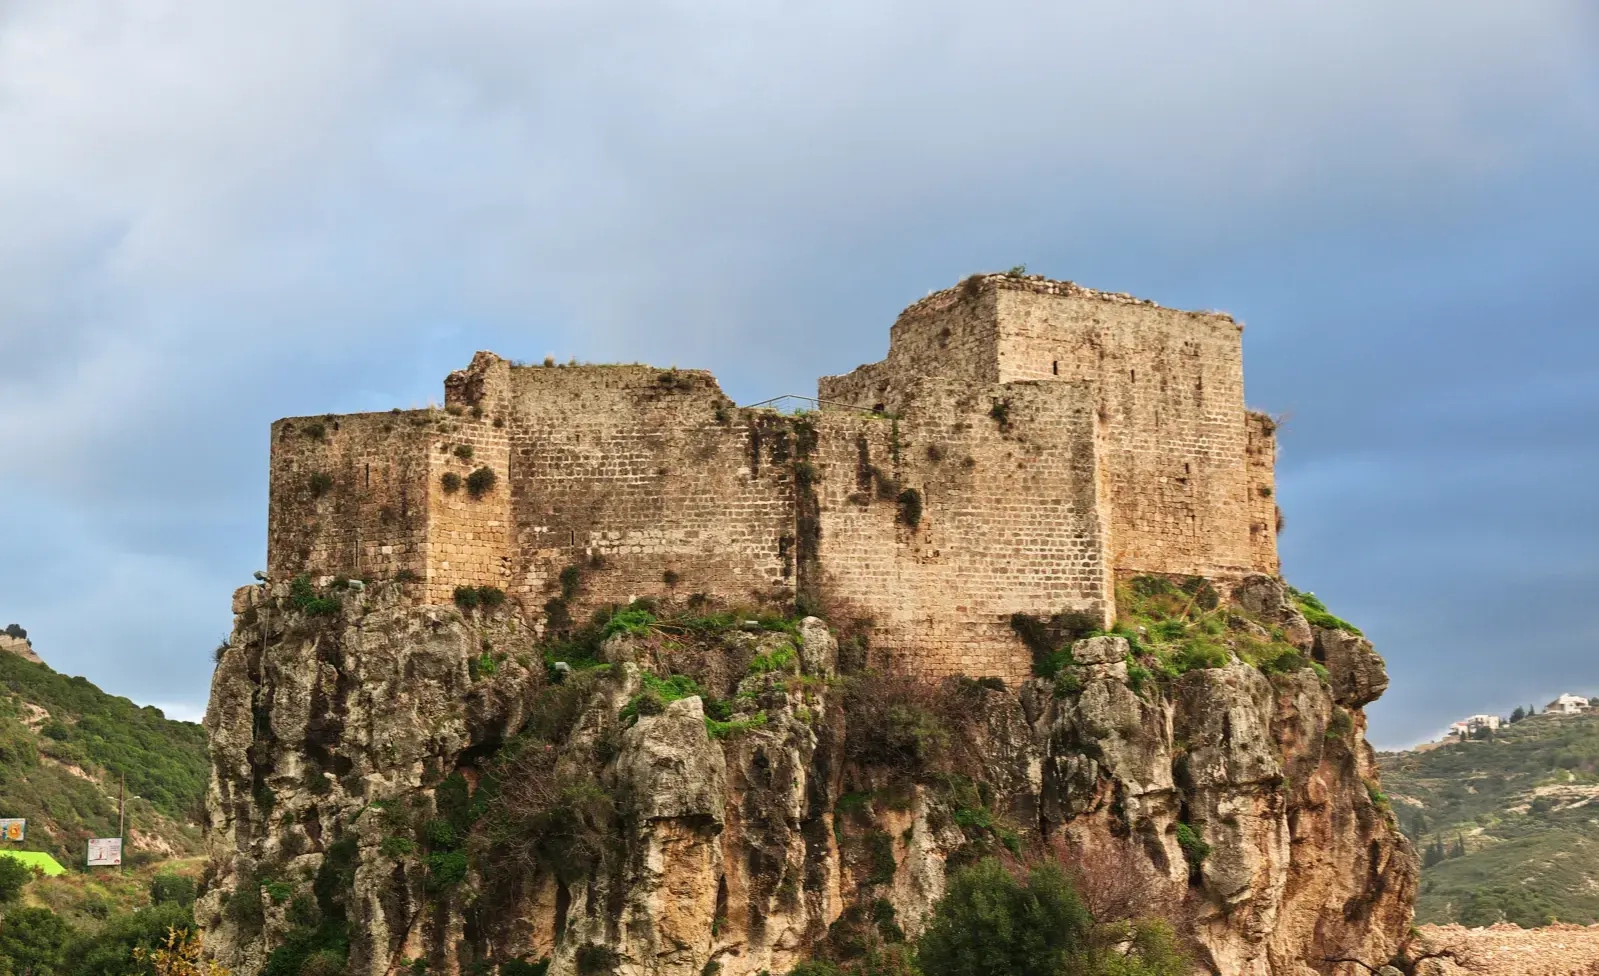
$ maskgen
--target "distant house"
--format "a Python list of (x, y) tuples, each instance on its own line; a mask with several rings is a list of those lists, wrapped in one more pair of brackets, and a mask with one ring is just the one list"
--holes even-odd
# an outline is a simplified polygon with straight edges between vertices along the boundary
[(1576, 714), (1589, 710), (1591, 702), (1585, 697), (1568, 694), (1563, 694), (1547, 705), (1546, 712), (1552, 714), (1563, 714), (1567, 715)]
[(1463, 739), (1471, 738), (1478, 732), (1484, 729), (1495, 731), (1499, 729), (1501, 724), (1501, 719), (1495, 715), (1480, 714), (1471, 716), (1464, 720), (1453, 723), (1450, 728), (1450, 734)]

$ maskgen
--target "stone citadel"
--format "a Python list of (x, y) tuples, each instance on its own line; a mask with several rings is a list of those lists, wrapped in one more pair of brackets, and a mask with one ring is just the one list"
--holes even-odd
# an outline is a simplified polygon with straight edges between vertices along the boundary
[(1273, 422), (1244, 406), (1240, 326), (1225, 314), (1189, 312), (1035, 276), (979, 275), (908, 306), (893, 325), (887, 359), (819, 381), (820, 410), (798, 415), (734, 406), (707, 372), (632, 365), (523, 366), (484, 352), (445, 381), (445, 408), (279, 420), (272, 429), (268, 571), (275, 580), (301, 574), (410, 579), (421, 602), (448, 603), (457, 586), (498, 587), (541, 624), (581, 618), (604, 604), (697, 594), (734, 602), (782, 599), (871, 620), (873, 652), (927, 674), (1028, 676), (1031, 656), (1009, 624), (1013, 615), (1087, 614), (1105, 623), (1115, 616), (1115, 579), (1138, 572), (1225, 578), (1277, 573)]

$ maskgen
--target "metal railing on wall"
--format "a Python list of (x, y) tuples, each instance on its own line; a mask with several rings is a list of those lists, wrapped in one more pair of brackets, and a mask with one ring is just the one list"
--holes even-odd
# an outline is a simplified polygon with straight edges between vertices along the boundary
[(870, 408), (843, 402), (801, 395), (786, 394), (743, 406), (746, 409), (771, 408), (779, 413), (797, 413), (819, 411), (825, 405), (870, 415), (878, 413)]

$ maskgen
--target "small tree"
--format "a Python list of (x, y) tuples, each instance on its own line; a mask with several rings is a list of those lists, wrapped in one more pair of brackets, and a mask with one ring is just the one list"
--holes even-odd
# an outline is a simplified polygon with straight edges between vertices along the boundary
[(46, 976), (60, 971), (64, 966), (65, 948), (72, 934), (66, 922), (49, 909), (40, 907), (11, 908), (0, 923), (0, 960), (8, 961), (15, 976)]
[(196, 896), (196, 887), (194, 879), (186, 876), (170, 873), (159, 873), (152, 878), (149, 885), (149, 893), (152, 904), (157, 905), (171, 903), (186, 907), (194, 903)]
[(1520, 722), (1526, 717), (1526, 712), (1524, 708), (1518, 705), (1513, 711), (1509, 718), (1509, 723), (1514, 724)]
[(20, 897), (23, 887), (33, 878), (34, 872), (20, 860), (7, 856), (0, 856), (0, 904), (14, 901)]
[(918, 961), (926, 976), (1059, 976), (1071, 957), (1086, 950), (1092, 919), (1062, 871), (1051, 864), (1035, 868), (1023, 882), (992, 858), (955, 874), (918, 944)]

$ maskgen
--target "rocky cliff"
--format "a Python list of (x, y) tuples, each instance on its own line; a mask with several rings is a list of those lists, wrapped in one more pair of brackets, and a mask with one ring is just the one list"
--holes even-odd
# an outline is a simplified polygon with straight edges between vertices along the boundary
[(1361, 709), (1387, 686), (1383, 666), (1364, 637), (1318, 609), (1311, 615), (1279, 581), (1257, 576), (1222, 594), (1205, 581), (1135, 580), (1118, 633), (1081, 637), (1066, 620), (1014, 622), (1039, 655), (1039, 677), (1017, 688), (979, 676), (933, 685), (864, 669), (871, 658), (867, 622), (792, 621), (746, 609), (640, 605), (613, 609), (570, 636), (538, 638), (495, 592), (467, 593), (458, 606), (415, 606), (404, 583), (270, 583), (238, 591), (234, 634), (217, 667), (207, 716), (215, 768), (208, 801), (211, 870), (197, 912), (211, 950), (239, 973), (533, 972), (683, 975), (781, 973), (812, 954), (848, 961), (892, 952), (924, 922), (952, 867), (987, 856), (1060, 858), (1075, 869), (1089, 907), (1103, 919), (1155, 912), (1175, 921), (1205, 971), (1253, 975), (1363, 972), (1396, 958), (1408, 933), (1417, 866), (1380, 793)]

